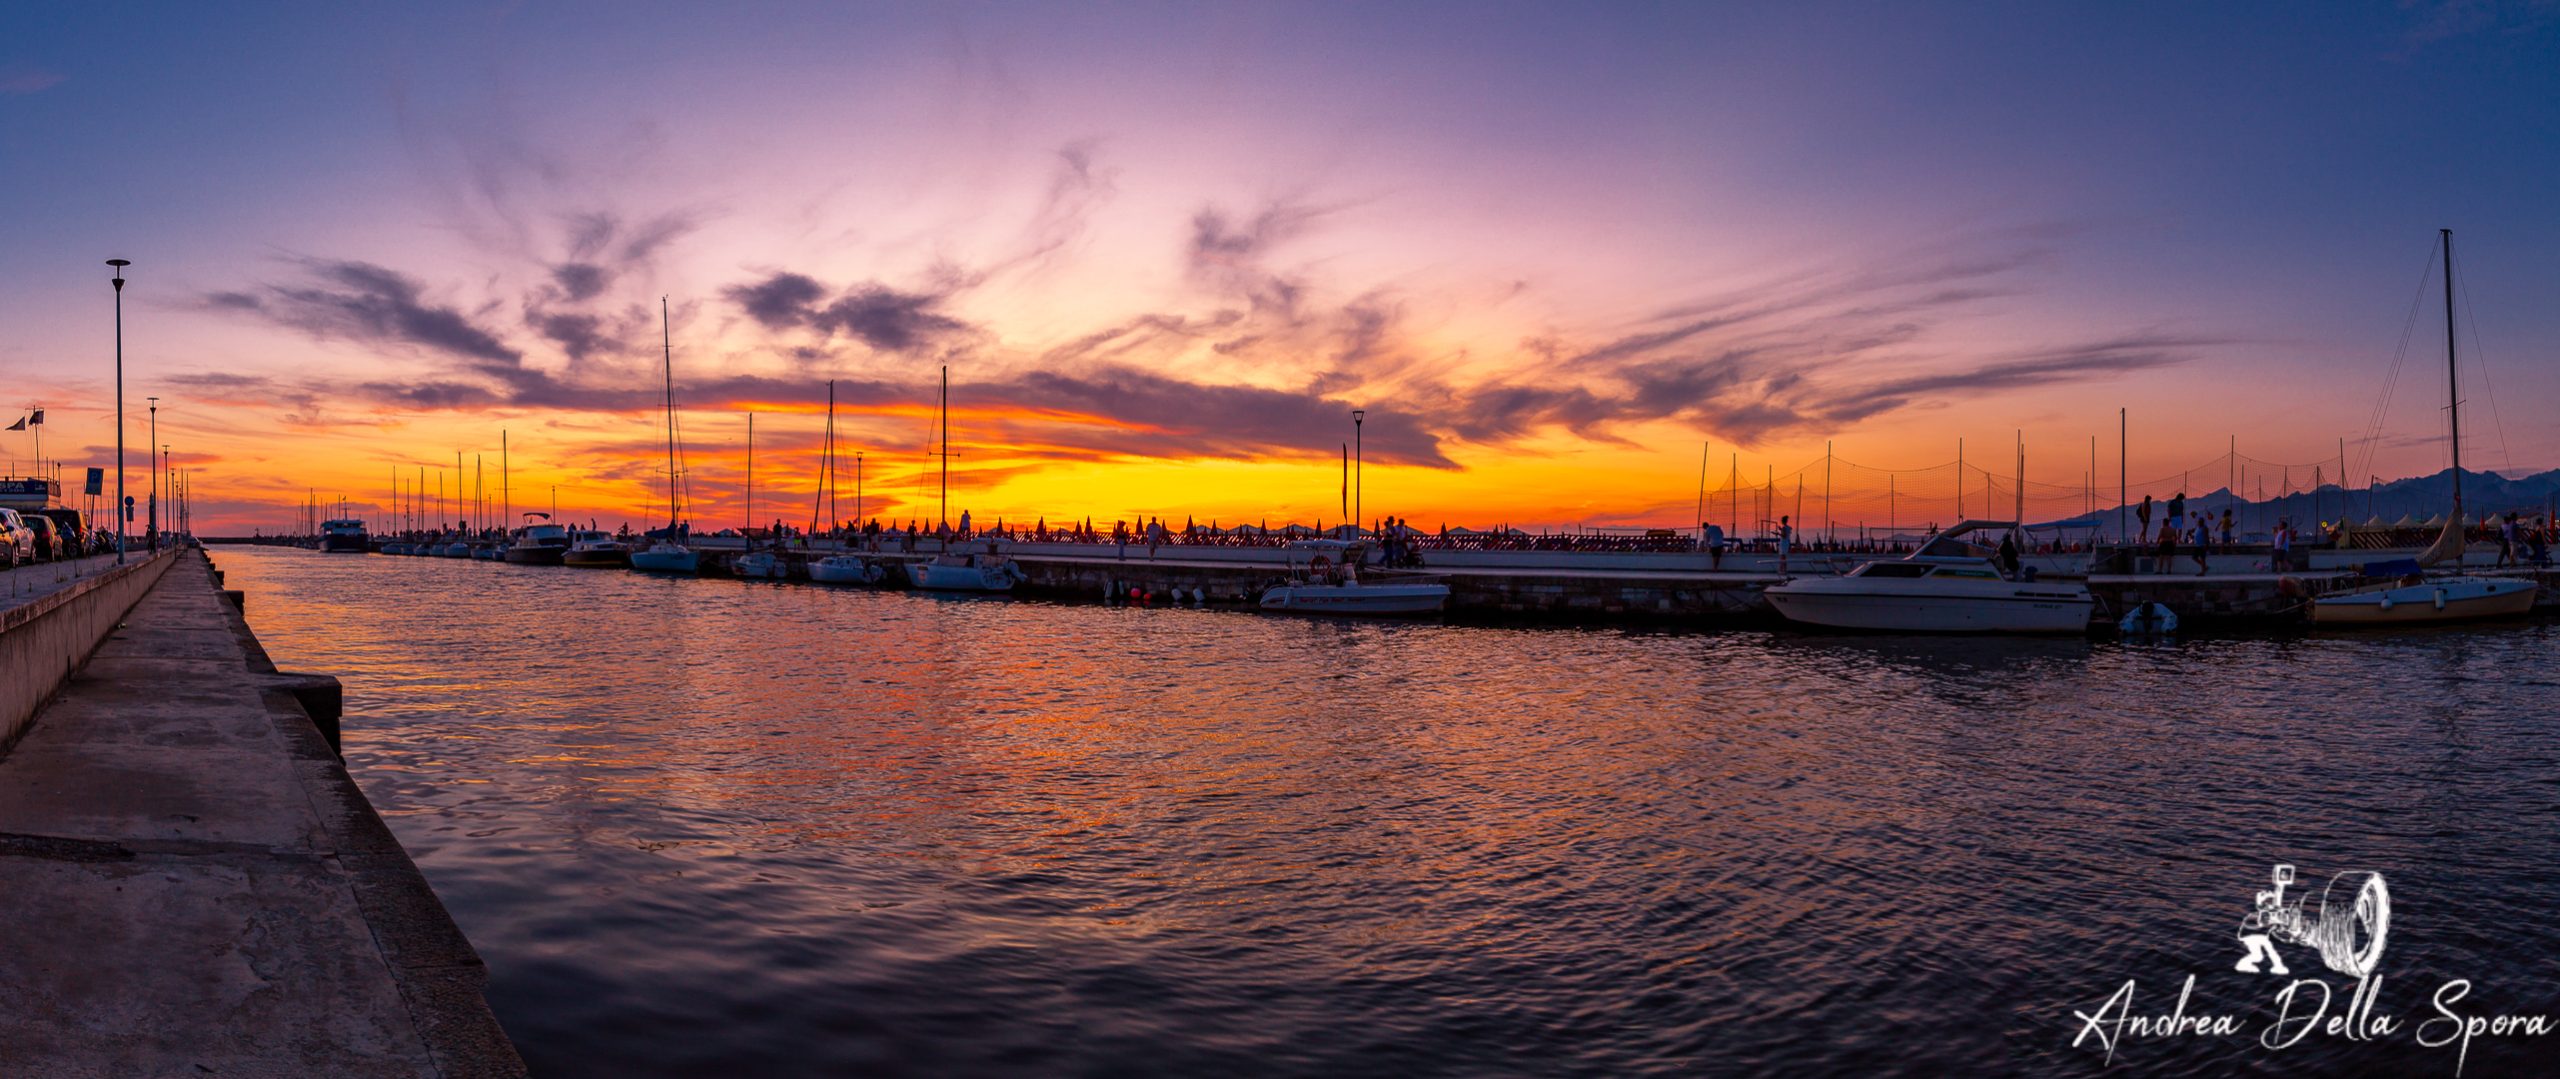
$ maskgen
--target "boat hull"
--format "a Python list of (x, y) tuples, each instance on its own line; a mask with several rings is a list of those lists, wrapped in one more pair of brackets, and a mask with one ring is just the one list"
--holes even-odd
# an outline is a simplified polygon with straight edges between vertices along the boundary
[(504, 553), (504, 561), (515, 564), (534, 565), (562, 565), (565, 550), (555, 547), (532, 547), (514, 546), (506, 549)]
[(1277, 586), (1265, 592), (1258, 603), (1262, 609), (1302, 613), (1375, 616), (1436, 614), (1444, 610), (1451, 591), (1444, 585), (1335, 585), (1303, 584)]
[(730, 568), (733, 576), (745, 579), (782, 580), (789, 578), (789, 563), (780, 556), (765, 552), (744, 555), (733, 561)]
[(1763, 593), (1780, 616), (1797, 623), (1834, 629), (1915, 633), (2086, 633), (2094, 603), (2084, 589), (2053, 587), (2015, 589), (2005, 593), (1948, 594), (1861, 591), (1813, 586), (1846, 584), (1855, 577), (1822, 581), (1792, 581), (1769, 587)]
[(642, 572), (681, 575), (697, 575), (699, 571), (699, 553), (689, 550), (649, 550), (631, 553), (628, 557), (631, 568)]
[(321, 543), (320, 550), (327, 553), (368, 553), (370, 546), (368, 536), (360, 534), (342, 535), (336, 534), (324, 536)]
[(2505, 578), (2454, 577), (2422, 583), (2320, 597), (2310, 607), (2310, 619), (2315, 625), (2354, 627), (2427, 625), (2523, 616), (2531, 610), (2539, 588), (2531, 581)]
[(918, 589), (937, 591), (983, 592), (1010, 592), (1018, 579), (1008, 566), (952, 566), (918, 562), (907, 565), (910, 582)]
[(860, 560), (839, 561), (833, 557), (811, 562), (808, 568), (809, 578), (816, 583), (876, 585), (885, 579), (886, 573), (878, 564)]

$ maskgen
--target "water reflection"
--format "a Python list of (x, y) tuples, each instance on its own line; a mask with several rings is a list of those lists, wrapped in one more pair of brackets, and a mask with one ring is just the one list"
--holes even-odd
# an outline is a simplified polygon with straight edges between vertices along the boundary
[[(2537, 914), (2553, 891), (2553, 655), (2548, 629), (2121, 645), (2068, 640), (1933, 640), (1399, 625), (929, 597), (413, 559), (217, 551), (279, 662), (346, 678), (349, 762), (492, 966), (491, 1001), (540, 1073), (564, 1075), (756, 1074), (1946, 1072), (2085, 1070), (2063, 1022), (2130, 976), (2158, 985), (2228, 970), (2231, 928), (2271, 862), (2384, 870), (2406, 902), (2394, 969), (2504, 984), (2514, 1006), (2545, 1003), (2560, 939)], [(2386, 1045), (2302, 1049), (2282, 1063), (2357, 1071), (2443, 1063)], [(2193, 1070), (2266, 1062), (2240, 1042), (2144, 1047), (2146, 1066)], [(2466, 1075), (2522, 1060), (2476, 1046)]]

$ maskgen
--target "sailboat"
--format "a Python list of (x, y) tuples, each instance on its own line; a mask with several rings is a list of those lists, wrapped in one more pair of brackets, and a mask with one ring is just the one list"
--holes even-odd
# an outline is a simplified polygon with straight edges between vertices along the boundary
[(773, 537), (773, 547), (760, 551), (755, 549), (753, 534), (754, 520), (753, 483), (753, 414), (749, 412), (747, 431), (746, 523), (741, 533), (747, 550), (731, 564), (733, 575), (742, 578), (781, 580), (788, 578), (789, 564), (780, 551), (782, 539), (778, 531)]
[[(951, 539), (945, 538), (943, 553), (930, 560), (909, 563), (906, 567), (913, 587), (924, 590), (991, 592), (1009, 591), (1027, 575), (1008, 558), (998, 553), (995, 540), (987, 540), (983, 552), (954, 551), (951, 547)], [(949, 446), (948, 406), (948, 367), (943, 366), (939, 422), (942, 465), (943, 516), (947, 525), (947, 505)]]
[(2450, 559), (2458, 567), (2467, 540), (2461, 490), (2458, 365), (2455, 353), (2455, 321), (2451, 229), (2442, 229), (2447, 329), (2448, 401), (2452, 467), (2453, 509), (2435, 543), (2417, 558), (2365, 566), (2366, 575), (2397, 578), (2396, 582), (2317, 597), (2308, 612), (2313, 624), (2339, 626), (2422, 625), (2516, 616), (2531, 611), (2539, 586), (2531, 579), (2461, 575), (2427, 578), (2423, 568)]
[(662, 296), (662, 350), (665, 378), (665, 419), (667, 440), (668, 484), (670, 523), (645, 549), (630, 552), (631, 567), (638, 571), (696, 576), (699, 571), (699, 554), (680, 542), (687, 531), (681, 520), (679, 485), (682, 477), (679, 469), (672, 387), (671, 333), (669, 326), (666, 302)]
[[(808, 578), (817, 583), (875, 585), (886, 580), (887, 571), (881, 564), (843, 547), (850, 537), (839, 538), (839, 551), (810, 562), (807, 567)], [(821, 517), (830, 522), (837, 518), (836, 493), (835, 385), (831, 380), (828, 384), (828, 411), (822, 454), (821, 482), (813, 510), (813, 526)], [(858, 486), (857, 519), (861, 515)], [(813, 532), (834, 530), (831, 526), (825, 529), (813, 528)]]

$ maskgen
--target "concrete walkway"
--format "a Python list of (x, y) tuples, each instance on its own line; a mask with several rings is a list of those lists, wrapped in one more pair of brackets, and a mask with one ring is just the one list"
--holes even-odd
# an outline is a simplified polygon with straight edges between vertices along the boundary
[[(115, 554), (110, 553), (57, 562), (30, 563), (0, 571), (0, 607), (9, 607), (36, 599), (112, 569), (118, 564)], [(138, 548), (128, 553), (128, 561), (138, 562), (148, 558), (152, 552)]]
[(182, 555), (0, 763), (0, 909), (11, 943), (0, 951), (0, 1075), (92, 1076), (183, 1075), (461, 1076), (522, 1074), (522, 1065), (481, 998), (485, 969), (386, 829), (221, 593), (201, 552)]

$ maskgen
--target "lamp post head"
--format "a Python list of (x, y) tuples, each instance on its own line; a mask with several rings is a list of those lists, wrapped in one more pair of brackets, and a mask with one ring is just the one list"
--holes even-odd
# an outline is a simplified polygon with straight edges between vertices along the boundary
[(1365, 416), (1365, 409), (1355, 409), (1352, 414), (1355, 420), (1355, 424), (1362, 422)]
[(106, 264), (114, 268), (113, 273), (112, 283), (116, 291), (120, 292), (125, 281), (122, 275), (122, 268), (131, 264), (129, 260), (119, 258), (106, 260)]

